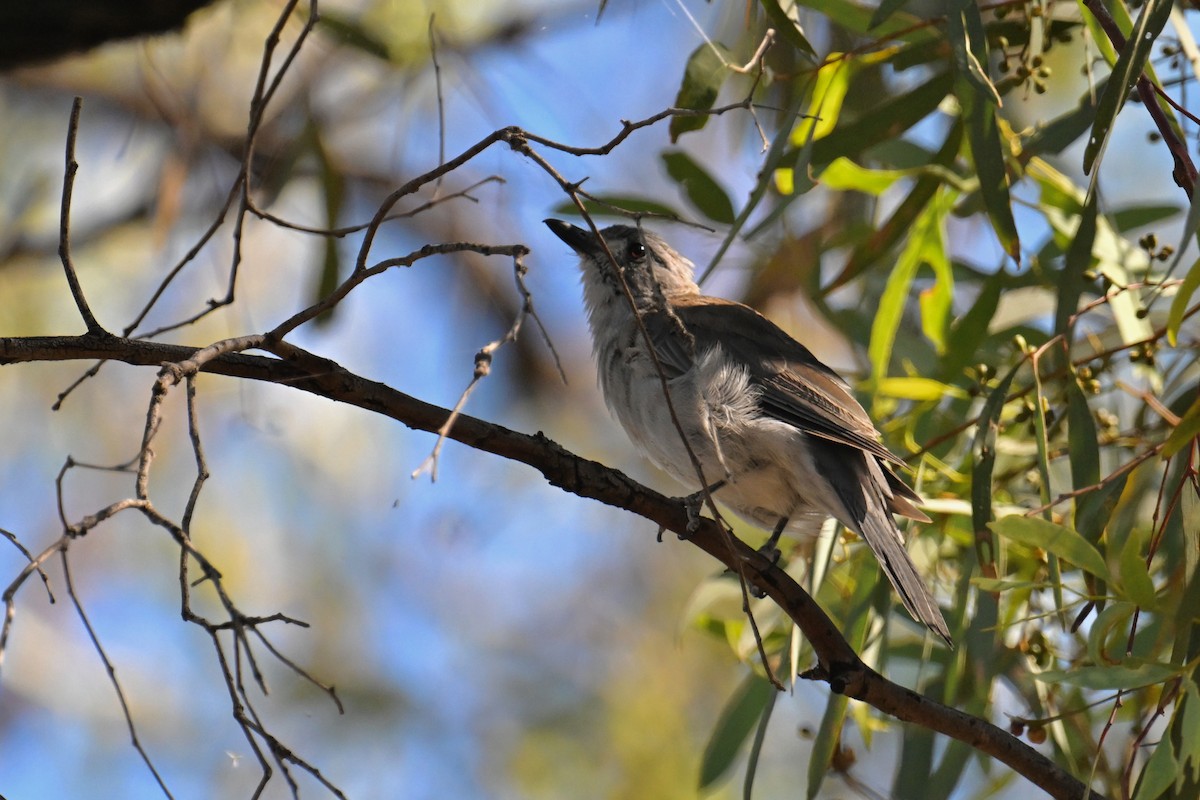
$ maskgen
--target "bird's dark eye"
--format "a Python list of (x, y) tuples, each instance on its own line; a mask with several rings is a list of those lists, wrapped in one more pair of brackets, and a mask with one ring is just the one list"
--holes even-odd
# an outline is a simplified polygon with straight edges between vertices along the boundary
[(646, 247), (640, 242), (630, 242), (627, 252), (627, 256), (631, 261), (643, 259), (646, 255)]

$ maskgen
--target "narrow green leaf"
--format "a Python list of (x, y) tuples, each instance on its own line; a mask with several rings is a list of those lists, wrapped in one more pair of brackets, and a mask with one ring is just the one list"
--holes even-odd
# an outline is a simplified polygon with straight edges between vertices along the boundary
[(1108, 643), (1115, 636), (1119, 643), (1113, 648), (1118, 653), (1128, 639), (1129, 623), (1137, 608), (1130, 602), (1116, 602), (1111, 604), (1098, 614), (1088, 629), (1088, 653), (1092, 663), (1101, 664), (1110, 662)]
[(1032, 547), (1040, 548), (1069, 562), (1104, 580), (1110, 580), (1108, 567), (1099, 551), (1075, 531), (1064, 526), (1042, 519), (1012, 515), (992, 522), (989, 526), (994, 532), (1006, 539)]
[(1171, 432), (1164, 445), (1162, 454), (1164, 458), (1169, 458), (1180, 452), (1185, 447), (1190, 445), (1200, 434), (1200, 398), (1197, 398), (1185, 413), (1178, 424)]
[[(1177, 664), (1184, 664), (1194, 659), (1197, 646), (1196, 637), (1194, 633), (1200, 613), (1200, 566), (1197, 559), (1197, 554), (1189, 548), (1199, 545), (1200, 531), (1181, 526), (1186, 539), (1180, 549), (1183, 553), (1182, 578), (1183, 590), (1174, 592), (1163, 600), (1169, 600), (1175, 609), (1171, 619), (1175, 633), (1170, 662)], [(1194, 503), (1195, 492), (1183, 492), (1183, 504)]]
[(1170, 737), (1162, 737), (1141, 773), (1132, 800), (1155, 800), (1170, 788), (1175, 782), (1179, 766)]
[[(1073, 110), (1058, 117), (1037, 129), (1022, 145), (1020, 159), (1024, 163), (1037, 156), (1059, 153), (1074, 142), (1091, 128), (1094, 123), (1097, 105), (1093, 92), (1089, 90), (1084, 92), (1077, 107)], [(1096, 91), (1102, 92), (1107, 83), (1107, 79), (1097, 85)]]
[(896, 11), (884, 22), (873, 29), (871, 23), (876, 11), (875, 7), (859, 3), (852, 0), (798, 0), (797, 4), (815, 10), (835, 25), (855, 33), (864, 34), (870, 33), (873, 39), (883, 41), (894, 38), (906, 42), (919, 42), (933, 40), (940, 36), (929, 29), (927, 25), (920, 24), (922, 20), (913, 15)]
[(1083, 168), (1085, 174), (1090, 174), (1095, 163), (1103, 151), (1117, 115), (1123, 106), (1131, 88), (1142, 73), (1154, 44), (1170, 15), (1173, 0), (1146, 0), (1130, 35), (1115, 64), (1110, 78), (1100, 99), (1090, 137), (1084, 151)]
[(1131, 230), (1161, 222), (1177, 215), (1182, 210), (1179, 206), (1170, 204), (1135, 205), (1112, 212), (1108, 215), (1112, 225), (1118, 232), (1125, 233)]
[(761, 0), (761, 4), (771, 20), (774, 27), (789, 44), (814, 60), (817, 56), (816, 52), (805, 36), (798, 19), (784, 11), (777, 0)]
[[(717, 43), (704, 42), (692, 53), (688, 60), (680, 88), (673, 107), (701, 111), (707, 111), (713, 107), (724, 81), (729, 73), (727, 65), (729, 52), (724, 46)], [(708, 115), (702, 114), (695, 116), (673, 116), (669, 126), (670, 141), (674, 144), (682, 133), (702, 129), (708, 121)]]
[(1043, 683), (1065, 683), (1092, 690), (1127, 690), (1160, 684), (1178, 675), (1179, 669), (1167, 665), (1150, 662), (1142, 662), (1137, 659), (1130, 659), (1122, 664), (1073, 668), (1068, 670), (1052, 670), (1035, 674), (1033, 678)]
[[(833, 288), (847, 283), (890, 252), (892, 247), (909, 232), (916, 219), (927, 206), (943, 182), (939, 174), (930, 169), (922, 172), (909, 194), (896, 208), (888, 220), (865, 241), (855, 248), (842, 271), (829, 286)], [(959, 152), (963, 134), (962, 122), (956, 119), (947, 133), (945, 141), (928, 166), (947, 167), (953, 163)]]
[(912, 174), (912, 170), (873, 170), (862, 167), (847, 158), (841, 157), (830, 163), (819, 177), (819, 182), (829, 188), (841, 191), (858, 191), (878, 196), (892, 186), (897, 180)]
[[(626, 217), (630, 214), (645, 213), (655, 214), (674, 219), (683, 219), (684, 215), (675, 209), (653, 199), (622, 195), (600, 195), (592, 199), (584, 199), (584, 206), (590, 215), (596, 217)], [(552, 211), (557, 215), (581, 215), (574, 202), (568, 200), (558, 204)]]
[(1054, 330), (1056, 334), (1066, 333), (1071, 317), (1077, 312), (1080, 298), (1089, 282), (1084, 276), (1086, 271), (1092, 266), (1093, 257), (1092, 253), (1097, 231), (1097, 193), (1090, 193), (1081, 214), (1078, 226), (1067, 250), (1062, 275), (1057, 283), (1059, 288)]
[[(982, 65), (988, 62), (986, 43), (980, 11), (976, 4), (959, 0), (947, 0), (942, 4), (946, 17), (946, 35), (951, 47), (959, 77), (968, 82), (975, 91), (972, 95), (980, 99), (985, 99), (996, 106), (1003, 105), (999, 93)], [(959, 92), (960, 100), (964, 93)]]
[(966, 313), (952, 322), (948, 342), (947, 354), (941, 360), (942, 376), (948, 380), (956, 379), (965, 366), (977, 358), (980, 345), (987, 338), (1006, 280), (1003, 272), (997, 272), (988, 278)]
[(866, 149), (880, 142), (896, 138), (937, 109), (953, 85), (953, 77), (948, 71), (939, 73), (911, 91), (878, 104), (851, 122), (844, 122), (837, 127), (835, 135), (827, 136), (815, 142), (812, 159), (814, 165), (826, 165), (839, 156), (857, 157)]
[(1068, 455), (1071, 469), (1072, 485), (1073, 490), (1080, 490), (1097, 484), (1100, 479), (1100, 454), (1095, 423), (1087, 399), (1076, 381), (1068, 379), (1066, 387), (1068, 406), (1067, 410), (1068, 432)]
[(731, 201), (726, 193), (712, 176), (683, 151), (663, 152), (662, 159), (670, 176), (682, 187), (693, 205), (706, 217), (716, 222), (727, 225), (734, 221), (734, 213)]
[(919, 217), (906, 245), (889, 276), (872, 326), (868, 352), (872, 368), (872, 381), (879, 381), (887, 377), (893, 346), (899, 327), (904, 307), (907, 303), (912, 282), (921, 264), (945, 258), (945, 251), (942, 228), (949, 209), (948, 192), (943, 191), (940, 198), (931, 203)]
[(1088, 541), (1097, 542), (1108, 524), (1113, 512), (1118, 504), (1130, 473), (1126, 472), (1106, 482), (1101, 486), (1076, 499), (1074, 513), (1074, 527)]
[(857, 71), (857, 62), (849, 58), (843, 58), (837, 53), (830, 53), (831, 62), (825, 64), (818, 70), (807, 110), (797, 122), (790, 136), (790, 143), (795, 147), (803, 147), (812, 141), (829, 135), (836, 127), (852, 75)]
[(933, 379), (918, 377), (887, 377), (878, 382), (876, 390), (878, 394), (899, 399), (903, 399), (919, 401), (937, 401), (947, 397), (967, 398), (967, 393), (960, 388)]
[(752, 800), (754, 781), (772, 711), (778, 699), (778, 692), (771, 692), (761, 715), (755, 727), (755, 734), (748, 754), (746, 771), (743, 786), (743, 797), (747, 800)]
[(971, 584), (978, 587), (980, 591), (990, 593), (999, 593), (1016, 590), (1039, 589), (1044, 588), (1044, 584), (1040, 582), (1023, 580), (995, 579), (980, 577), (974, 577), (970, 579)]
[(1169, 343), (1173, 346), (1177, 345), (1177, 337), (1179, 329), (1192, 298), (1200, 287), (1200, 258), (1198, 258), (1189, 269), (1182, 282), (1178, 288), (1170, 306), (1167, 323), (1167, 332)]
[(897, 11), (904, 7), (908, 0), (881, 0), (879, 6), (871, 17), (869, 24), (869, 28), (873, 29), (885, 22)]
[(830, 693), (817, 735), (813, 738), (813, 750), (810, 756), (807, 773), (807, 784), (806, 799), (811, 800), (818, 795), (824, 779), (830, 773), (830, 765), (835, 751), (841, 740), (841, 733), (850, 699), (846, 695)]
[(699, 788), (704, 789), (711, 786), (723, 776), (733, 764), (741, 747), (768, 705), (768, 700), (775, 689), (766, 679), (751, 672), (735, 691), (723, 710), (702, 757)]
[(1179, 726), (1179, 737), (1180, 745), (1179, 752), (1186, 764), (1190, 762), (1192, 779), (1200, 781), (1200, 691), (1194, 681), (1190, 679), (1184, 682), (1185, 689), (1181, 720)]
[(939, 242), (937, 247), (927, 249), (926, 254), (926, 264), (935, 272), (935, 280), (933, 284), (919, 293), (918, 301), (921, 312), (921, 324), (923, 333), (935, 347), (937, 353), (942, 356), (946, 351), (946, 337), (948, 333), (954, 293), (954, 282), (953, 273), (944, 242)]
[(1015, 262), (1020, 262), (1020, 241), (1012, 211), (1005, 154), (995, 113), (997, 107), (969, 83), (961, 80), (956, 83), (956, 93), (962, 106), (971, 156), (979, 182), (980, 192), (986, 213), (1003, 248)]
[(1155, 588), (1149, 573), (1142, 550), (1144, 539), (1141, 528), (1133, 528), (1126, 540), (1120, 553), (1119, 568), (1122, 588), (1126, 597), (1140, 608), (1150, 611), (1157, 610), (1158, 603)]
[[(1177, 343), (1177, 333), (1187, 306), (1200, 282), (1200, 275), (1196, 275), (1200, 261), (1196, 261), (1189, 270), (1177, 292), (1169, 310), (1167, 331), (1169, 343), (1173, 346)], [(1173, 275), (1182, 259), (1183, 253), (1188, 250), (1189, 240), (1196, 235), (1200, 241), (1200, 197), (1193, 197), (1184, 225), (1182, 236), (1175, 255), (1165, 272), (1167, 276)]]
[(972, 447), (972, 477), (971, 494), (972, 518), (978, 562), (994, 574), (996, 551), (994, 539), (989, 524), (994, 517), (993, 508), (992, 477), (996, 455), (996, 441), (1000, 419), (1011, 384), (1021, 366), (1022, 362), (1013, 366), (990, 393), (981, 411)]

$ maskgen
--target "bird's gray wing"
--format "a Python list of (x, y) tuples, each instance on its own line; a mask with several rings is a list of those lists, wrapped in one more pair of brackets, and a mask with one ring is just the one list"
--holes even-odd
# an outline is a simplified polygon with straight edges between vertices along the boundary
[(810, 351), (753, 309), (738, 303), (705, 297), (702, 303), (686, 300), (675, 303), (675, 313), (694, 339), (697, 353), (719, 344), (728, 356), (746, 367), (751, 380), (761, 391), (760, 405), (764, 413), (790, 424), (808, 434), (853, 447), (895, 464), (904, 462), (877, 441), (878, 434), (869, 417), (837, 373), (818, 360)]

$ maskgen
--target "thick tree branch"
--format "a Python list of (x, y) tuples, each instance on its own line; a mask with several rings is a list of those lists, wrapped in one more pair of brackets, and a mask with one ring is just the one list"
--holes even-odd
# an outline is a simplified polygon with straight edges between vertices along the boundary
[[(898, 719), (917, 724), (959, 740), (1008, 765), (1055, 798), (1074, 800), (1085, 797), (1085, 785), (1040, 753), (993, 724), (941, 704), (890, 681), (864, 664), (821, 608), (783, 569), (740, 541), (727, 537), (713, 520), (702, 519), (697, 530), (688, 532), (689, 516), (683, 502), (652, 491), (617, 471), (569, 452), (540, 433), (530, 436), (462, 413), (448, 436), (473, 448), (527, 464), (542, 473), (551, 484), (572, 493), (630, 511), (682, 535), (699, 548), (736, 571), (780, 605), (804, 632), (820, 663), (804, 677), (826, 681), (834, 691), (860, 700)], [(412, 428), (434, 433), (443, 427), (451, 412), (345, 370), (338, 364), (290, 346), (279, 347), (285, 358), (229, 352), (201, 362), (201, 371), (288, 386), (395, 419)], [(99, 359), (156, 367), (191, 360), (202, 348), (128, 339), (97, 332), (80, 336), (0, 338), (0, 366), (29, 362)]]

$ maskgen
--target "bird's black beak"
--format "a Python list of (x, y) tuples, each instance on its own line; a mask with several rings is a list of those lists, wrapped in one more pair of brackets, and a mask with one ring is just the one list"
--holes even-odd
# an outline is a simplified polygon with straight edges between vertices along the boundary
[(551, 218), (543, 220), (551, 231), (581, 256), (597, 256), (603, 252), (595, 235), (591, 232), (561, 220)]

